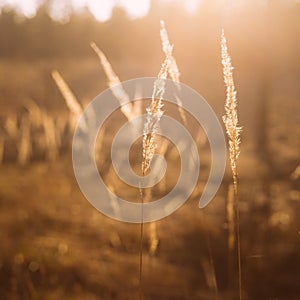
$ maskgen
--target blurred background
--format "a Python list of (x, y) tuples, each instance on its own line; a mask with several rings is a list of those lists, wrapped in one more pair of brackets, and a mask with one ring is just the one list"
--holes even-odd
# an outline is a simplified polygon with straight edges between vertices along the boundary
[[(92, 40), (103, 50), (121, 81), (146, 76), (157, 76), (164, 58), (159, 34), (161, 18), (165, 22), (181, 74), (181, 81), (193, 88), (205, 98), (220, 119), (224, 113), (225, 92), (220, 54), (221, 29), (225, 31), (234, 68), (234, 77), (238, 94), (240, 124), (243, 128), (239, 163), (243, 289), (244, 299), (300, 299), (300, 222), (297, 216), (300, 211), (300, 83), (300, 2), (296, 0), (75, 0), (67, 1), (45, 0), (0, 0), (0, 274), (0, 299), (138, 299), (139, 226), (114, 221), (97, 212), (81, 194), (73, 173), (71, 157), (72, 127), (69, 108), (51, 76), (52, 70), (58, 70), (83, 107), (107, 87), (107, 79), (96, 55), (90, 46)], [(199, 178), (199, 184), (188, 202), (173, 215), (152, 225), (147, 225), (144, 246), (144, 299), (237, 299), (236, 249), (231, 248), (231, 220), (229, 207), (231, 175), (228, 167), (222, 186), (209, 206), (198, 210), (198, 201), (209, 170), (209, 147), (201, 137), (199, 148), (204, 169)], [(103, 164), (102, 170), (107, 182), (113, 186), (115, 181), (109, 179), (109, 165)], [(114, 124), (107, 127), (119, 127), (120, 118), (116, 115)], [(108, 145), (114, 131), (105, 132)], [(170, 148), (168, 159), (176, 161)], [(110, 149), (101, 149), (104, 158)], [(191, 120), (190, 127), (195, 130), (197, 126)], [(123, 196), (127, 193), (126, 186), (122, 186)], [(154, 239), (158, 246), (151, 250)], [(170, 188), (167, 180), (166, 189)]]

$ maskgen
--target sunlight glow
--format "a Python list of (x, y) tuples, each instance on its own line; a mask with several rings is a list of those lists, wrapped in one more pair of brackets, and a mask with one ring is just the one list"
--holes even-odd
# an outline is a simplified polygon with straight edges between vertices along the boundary
[(25, 16), (26, 17), (31, 18), (29, 17), (34, 17), (39, 6), (39, 0), (21, 0), (23, 1), (17, 0), (1, 0), (0, 3), (1, 7), (4, 6), (15, 9), (17, 12), (18, 13)]
[[(109, 20), (112, 14), (112, 10), (115, 4), (115, 1), (109, 0), (87, 0), (86, 3), (87, 6), (90, 11), (94, 16), (96, 19), (102, 22)], [(78, 0), (74, 0), (75, 3)]]
[(198, 0), (184, 0), (183, 3), (184, 1), (184, 6), (187, 12), (189, 13), (193, 13), (198, 9), (200, 1)]
[(183, 6), (184, 9), (189, 13), (194, 13), (198, 9), (199, 5), (202, 1), (203, 0), (159, 0), (166, 3), (175, 3)]
[(69, 19), (70, 15), (72, 11), (72, 7), (71, 4), (64, 1), (56, 0), (52, 0), (50, 4), (49, 11), (49, 15), (50, 15), (52, 19), (62, 22), (67, 22)]
[(118, 6), (122, 7), (126, 10), (130, 17), (136, 18), (146, 16), (150, 8), (150, 0), (118, 0), (117, 3)]
[[(86, 7), (98, 21), (104, 22), (110, 19), (114, 7), (123, 7), (131, 18), (138, 18), (147, 15), (150, 8), (151, 0), (64, 0), (51, 0), (50, 3), (49, 14), (53, 19), (65, 22), (69, 19), (72, 10), (79, 11)], [(0, 0), (0, 8), (6, 6), (15, 9), (18, 13), (27, 17), (34, 17), (38, 8), (42, 2), (41, 0)], [(188, 13), (194, 13), (198, 7), (201, 0), (159, 0), (163, 2), (176, 2), (183, 6)]]

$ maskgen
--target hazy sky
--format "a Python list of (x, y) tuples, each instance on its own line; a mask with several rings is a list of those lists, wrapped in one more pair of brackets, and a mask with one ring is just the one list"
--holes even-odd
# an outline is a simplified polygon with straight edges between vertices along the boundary
[[(111, 15), (113, 7), (117, 5), (124, 8), (130, 16), (134, 18), (146, 15), (150, 6), (150, 0), (64, 0), (52, 0), (52, 6), (51, 4), (50, 14), (53, 18), (62, 20), (67, 19), (70, 12), (70, 8), (77, 10), (87, 7), (98, 21), (105, 21), (109, 19)], [(19, 13), (28, 17), (33, 17), (41, 1), (42, 0), (0, 0), (0, 6), (2, 7), (6, 5), (15, 8)], [(163, 2), (175, 2), (182, 3), (183, 6), (187, 11), (192, 12), (196, 9), (201, 0), (159, 0)]]

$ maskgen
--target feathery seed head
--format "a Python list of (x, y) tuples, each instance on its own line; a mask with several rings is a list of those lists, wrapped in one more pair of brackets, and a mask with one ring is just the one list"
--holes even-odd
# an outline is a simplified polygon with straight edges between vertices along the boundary
[(239, 146), (240, 144), (240, 137), (241, 127), (238, 126), (237, 105), (237, 94), (235, 88), (233, 77), (233, 69), (230, 56), (228, 52), (227, 42), (223, 29), (222, 33), (221, 44), (221, 50), (223, 70), (224, 81), (226, 88), (225, 114), (223, 117), (223, 121), (225, 125), (227, 134), (229, 138), (229, 147), (231, 167), (233, 172), (233, 176), (237, 176), (236, 166), (236, 162), (240, 152)]

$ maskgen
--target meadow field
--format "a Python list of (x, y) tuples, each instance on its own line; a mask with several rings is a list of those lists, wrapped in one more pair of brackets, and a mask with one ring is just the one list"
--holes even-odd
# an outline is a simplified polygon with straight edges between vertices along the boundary
[[(28, 20), (19, 20), (12, 11), (4, 11), (0, 16), (0, 32), (7, 34), (0, 36), (0, 284), (0, 299), (139, 299), (139, 287), (140, 225), (121, 222), (109, 218), (96, 210), (86, 199), (80, 190), (73, 171), (71, 146), (73, 134), (72, 113), (51, 75), (57, 69), (80, 103), (83, 108), (107, 87), (107, 78), (97, 56), (88, 44), (94, 40), (103, 50), (121, 81), (144, 76), (157, 76), (164, 58), (159, 39), (159, 19), (164, 17), (181, 75), (181, 81), (199, 92), (212, 107), (221, 123), (226, 95), (223, 79), (220, 50), (221, 26), (219, 7), (206, 3), (203, 10), (185, 22), (185, 16), (181, 10), (172, 6), (171, 14), (167, 7), (153, 9), (148, 16), (137, 20), (130, 20), (117, 10), (110, 21), (101, 25), (89, 16), (76, 16), (67, 24), (56, 23), (45, 16), (42, 10), (36, 17)], [(257, 7), (235, 13), (236, 21), (227, 20), (224, 25), (234, 69), (234, 76), (238, 97), (239, 124), (243, 127), (241, 135), (241, 153), (238, 160), (239, 180), (239, 198), (243, 299), (266, 300), (300, 300), (300, 220), (298, 216), (300, 209), (300, 104), (299, 23), (299, 4), (286, 8), (270, 4), (269, 10), (256, 14)], [(172, 215), (153, 224), (145, 224), (143, 244), (143, 299), (238, 299), (238, 275), (236, 247), (229, 248), (233, 225), (229, 212), (230, 187), (232, 180), (229, 162), (221, 186), (212, 202), (203, 209), (198, 209), (198, 202), (210, 170), (210, 149), (205, 135), (187, 111), (187, 126), (196, 141), (201, 161), (201, 169), (197, 186), (186, 203)], [(99, 172), (112, 190), (131, 201), (139, 201), (139, 191), (121, 183), (111, 171), (110, 146), (115, 133), (126, 120), (120, 108), (111, 117), (98, 141), (101, 145)], [(164, 154), (170, 166), (163, 184), (152, 190), (153, 201), (174, 188), (179, 171), (176, 148), (170, 144)], [(132, 148), (131, 161), (133, 169), (139, 170), (142, 159), (142, 141), (138, 140)], [(177, 107), (165, 104), (164, 113), (180, 120)], [(151, 99), (142, 99), (141, 109), (144, 115)], [(175, 21), (171, 15), (172, 11), (179, 18)], [(198, 37), (192, 28), (199, 28)], [(241, 21), (240, 28), (236, 29), (237, 21)]]

